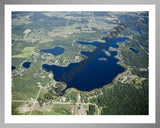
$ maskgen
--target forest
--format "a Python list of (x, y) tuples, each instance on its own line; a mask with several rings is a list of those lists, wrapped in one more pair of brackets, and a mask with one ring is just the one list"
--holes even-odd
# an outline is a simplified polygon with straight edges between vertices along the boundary
[(104, 88), (103, 91), (103, 95), (91, 100), (91, 102), (95, 103), (100, 107), (102, 108), (101, 114), (104, 115), (148, 115), (148, 82), (147, 80), (142, 83), (142, 89), (136, 89), (135, 85), (117, 83), (111, 88)]

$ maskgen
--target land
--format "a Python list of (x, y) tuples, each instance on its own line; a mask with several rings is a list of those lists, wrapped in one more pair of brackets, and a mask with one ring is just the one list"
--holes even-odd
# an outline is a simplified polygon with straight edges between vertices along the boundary
[[(12, 12), (12, 65), (17, 67), (12, 72), (12, 114), (15, 115), (147, 115), (148, 113), (148, 55), (149, 51), (148, 44), (148, 12)], [(51, 72), (47, 72), (41, 68), (43, 64), (54, 65), (65, 67), (71, 63), (79, 62), (85, 58), (81, 53), (81, 51), (93, 51), (96, 47), (88, 45), (82, 45), (74, 42), (77, 40), (90, 42), (97, 41), (105, 42), (100, 39), (106, 35), (102, 32), (109, 32), (113, 31), (115, 27), (119, 25), (119, 23), (123, 23), (128, 27), (123, 32), (119, 33), (118, 37), (128, 37), (131, 39), (124, 42), (118, 42), (119, 48), (114, 48), (110, 47), (109, 51), (104, 51), (108, 57), (111, 51), (118, 51), (116, 58), (119, 59), (118, 64), (125, 67), (126, 71), (120, 74), (109, 84), (102, 87), (104, 88), (98, 88), (88, 92), (84, 91), (80, 91), (74, 88), (67, 89), (63, 95), (60, 95), (67, 85), (63, 83), (54, 80), (54, 74)], [(53, 48), (57, 46), (65, 48), (64, 54), (58, 56), (54, 56), (48, 53), (43, 53), (39, 50), (50, 48)], [(130, 31), (130, 28), (140, 28), (144, 34), (139, 36), (139, 33), (135, 31)], [(32, 63), (29, 69), (23, 68), (22, 64), (27, 61)], [(132, 47), (140, 52), (137, 54), (128, 49)], [(100, 61), (108, 61), (103, 58), (100, 58)]]

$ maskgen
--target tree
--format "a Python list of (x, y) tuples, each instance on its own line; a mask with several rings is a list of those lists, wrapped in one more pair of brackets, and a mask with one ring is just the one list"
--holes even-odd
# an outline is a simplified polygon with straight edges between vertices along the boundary
[(95, 111), (95, 106), (93, 105), (89, 105), (89, 111), (87, 111), (87, 114), (90, 115), (94, 115)]

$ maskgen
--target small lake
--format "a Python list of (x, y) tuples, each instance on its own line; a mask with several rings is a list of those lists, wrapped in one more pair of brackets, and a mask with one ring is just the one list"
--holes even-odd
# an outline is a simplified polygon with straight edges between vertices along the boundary
[(129, 48), (130, 50), (136, 53), (139, 53), (139, 51), (133, 48)]
[(102, 32), (107, 35), (108, 32)]
[(137, 31), (141, 36), (143, 34), (141, 30), (142, 29), (135, 28), (133, 28), (129, 30), (133, 31), (134, 30)]
[(29, 68), (31, 64), (31, 62), (24, 62), (23, 65), (24, 68)]
[(40, 52), (49, 53), (55, 56), (56, 56), (60, 55), (64, 53), (65, 49), (61, 47), (56, 47), (52, 49), (46, 49), (40, 50)]
[[(42, 67), (44, 69), (48, 72), (52, 71), (54, 75), (54, 79), (57, 81), (62, 81), (66, 83), (67, 84), (67, 88), (65, 89), (71, 88), (75, 88), (82, 91), (90, 91), (97, 88), (100, 88), (107, 84), (111, 83), (116, 76), (120, 73), (124, 72), (125, 70), (125, 68), (118, 64), (116, 63), (120, 60), (114, 57), (118, 54), (117, 53), (116, 51), (110, 51), (111, 56), (107, 56), (102, 50), (91, 59), (89, 61), (86, 65), (81, 71), (77, 73), (73, 73), (72, 76), (73, 76), (71, 80), (69, 81), (67, 81), (59, 80), (64, 77), (62, 76), (65, 74), (71, 74), (70, 72), (76, 67), (83, 64), (84, 64), (84, 66), (87, 61), (87, 59), (85, 59), (77, 63), (71, 63), (66, 67), (62, 67), (55, 65), (53, 65), (43, 64)], [(112, 42), (108, 44), (105, 48), (108, 52), (109, 47), (119, 48), (118, 47), (117, 42), (121, 42), (125, 41), (129, 39), (128, 37), (116, 37), (118, 38), (113, 38)], [(77, 41), (75, 42), (84, 45), (92, 45), (96, 47), (97, 47), (98, 44), (106, 44), (101, 42), (96, 41), (91, 43), (89, 42)], [(82, 54), (89, 57), (89, 55), (93, 54), (93, 52), (89, 52), (83, 51), (80, 53)], [(101, 58), (105, 59), (108, 61), (103, 61), (99, 59)], [(99, 48), (95, 49), (98, 50), (99, 50)], [(65, 77), (67, 78), (69, 75)]]
[(17, 68), (14, 66), (12, 66), (12, 70), (15, 70)]

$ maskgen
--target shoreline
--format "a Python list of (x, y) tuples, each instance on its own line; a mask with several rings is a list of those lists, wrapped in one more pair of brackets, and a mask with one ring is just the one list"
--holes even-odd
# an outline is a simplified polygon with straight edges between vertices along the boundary
[[(127, 71), (128, 67), (124, 64), (122, 64), (118, 63), (118, 62), (122, 59), (118, 56), (118, 54), (114, 57), (119, 60), (117, 63), (118, 64), (119, 65), (125, 68), (125, 70), (121, 73), (117, 74), (117, 76), (112, 80), (113, 81), (109, 83), (105, 85), (104, 85), (100, 88), (96, 88), (90, 91), (83, 91), (79, 90), (76, 88), (69, 88), (66, 90), (71, 89), (72, 89), (79, 92), (86, 93), (91, 93), (96, 91), (99, 90), (103, 89), (105, 87), (110, 86), (114, 86), (115, 81), (116, 83), (116, 78), (118, 77), (123, 73)], [(118, 51), (117, 50), (117, 52), (118, 52)]]
[(79, 90), (76, 88), (69, 88), (64, 91), (70, 90), (74, 90), (81, 93), (91, 93), (101, 90), (106, 87), (106, 88), (113, 87), (115, 82), (116, 82), (116, 78), (118, 77), (123, 73), (127, 71), (127, 69), (125, 69), (125, 71), (121, 73), (118, 74), (113, 80), (113, 81), (107, 84), (102, 86), (103, 87), (92, 89), (94, 90), (88, 91), (83, 91)]
[[(71, 88), (67, 88), (67, 85), (64, 81), (65, 85), (64, 83), (65, 88), (61, 91), (73, 90), (76, 91), (80, 93), (92, 93), (102, 89), (105, 87), (110, 86), (114, 86), (115, 81), (116, 83), (116, 78), (120, 76), (118, 75), (120, 75), (125, 72), (126, 72), (128, 67), (124, 64), (120, 64), (118, 63), (121, 59), (121, 57), (120, 59), (118, 55), (116, 55), (115, 58), (117, 58), (119, 61), (116, 63), (119, 65), (120, 65), (126, 69), (121, 73), (117, 74), (117, 76), (112, 80), (113, 81), (107, 84), (102, 86), (103, 87), (92, 89), (94, 90), (88, 91), (84, 91), (78, 90), (78, 89), (73, 87)], [(57, 83), (61, 83), (63, 82), (57, 81), (54, 79), (54, 75), (52, 71), (48, 72), (52, 74), (52, 78), (54, 82), (55, 80), (55, 84)]]
[[(121, 66), (125, 69), (123, 72), (117, 74), (117, 76), (112, 80), (113, 81), (107, 84), (102, 86), (103, 87), (92, 89), (94, 90), (86, 91), (82, 91), (78, 89), (73, 87), (71, 88), (67, 88), (67, 85), (64, 81), (65, 85), (64, 84), (65, 88), (61, 91), (65, 91), (64, 92), (68, 90), (74, 90), (81, 93), (91, 93), (96, 91), (99, 90), (103, 89), (103, 88), (108, 86), (111, 85), (111, 86), (114, 85), (115, 81), (116, 83), (116, 78), (120, 76), (118, 75), (120, 75), (125, 72), (126, 72), (127, 68), (128, 68), (125, 64), (121, 64), (120, 61), (122, 60), (119, 56), (119, 54), (118, 54), (115, 56), (113, 57), (117, 59), (120, 60), (116, 63)], [(53, 79), (55, 82), (56, 83), (62, 83), (60, 81), (56, 81), (54, 78), (54, 75), (52, 71), (49, 71), (52, 73)], [(117, 49), (116, 52), (119, 53), (119, 49)], [(68, 65), (70, 65), (69, 63)]]

